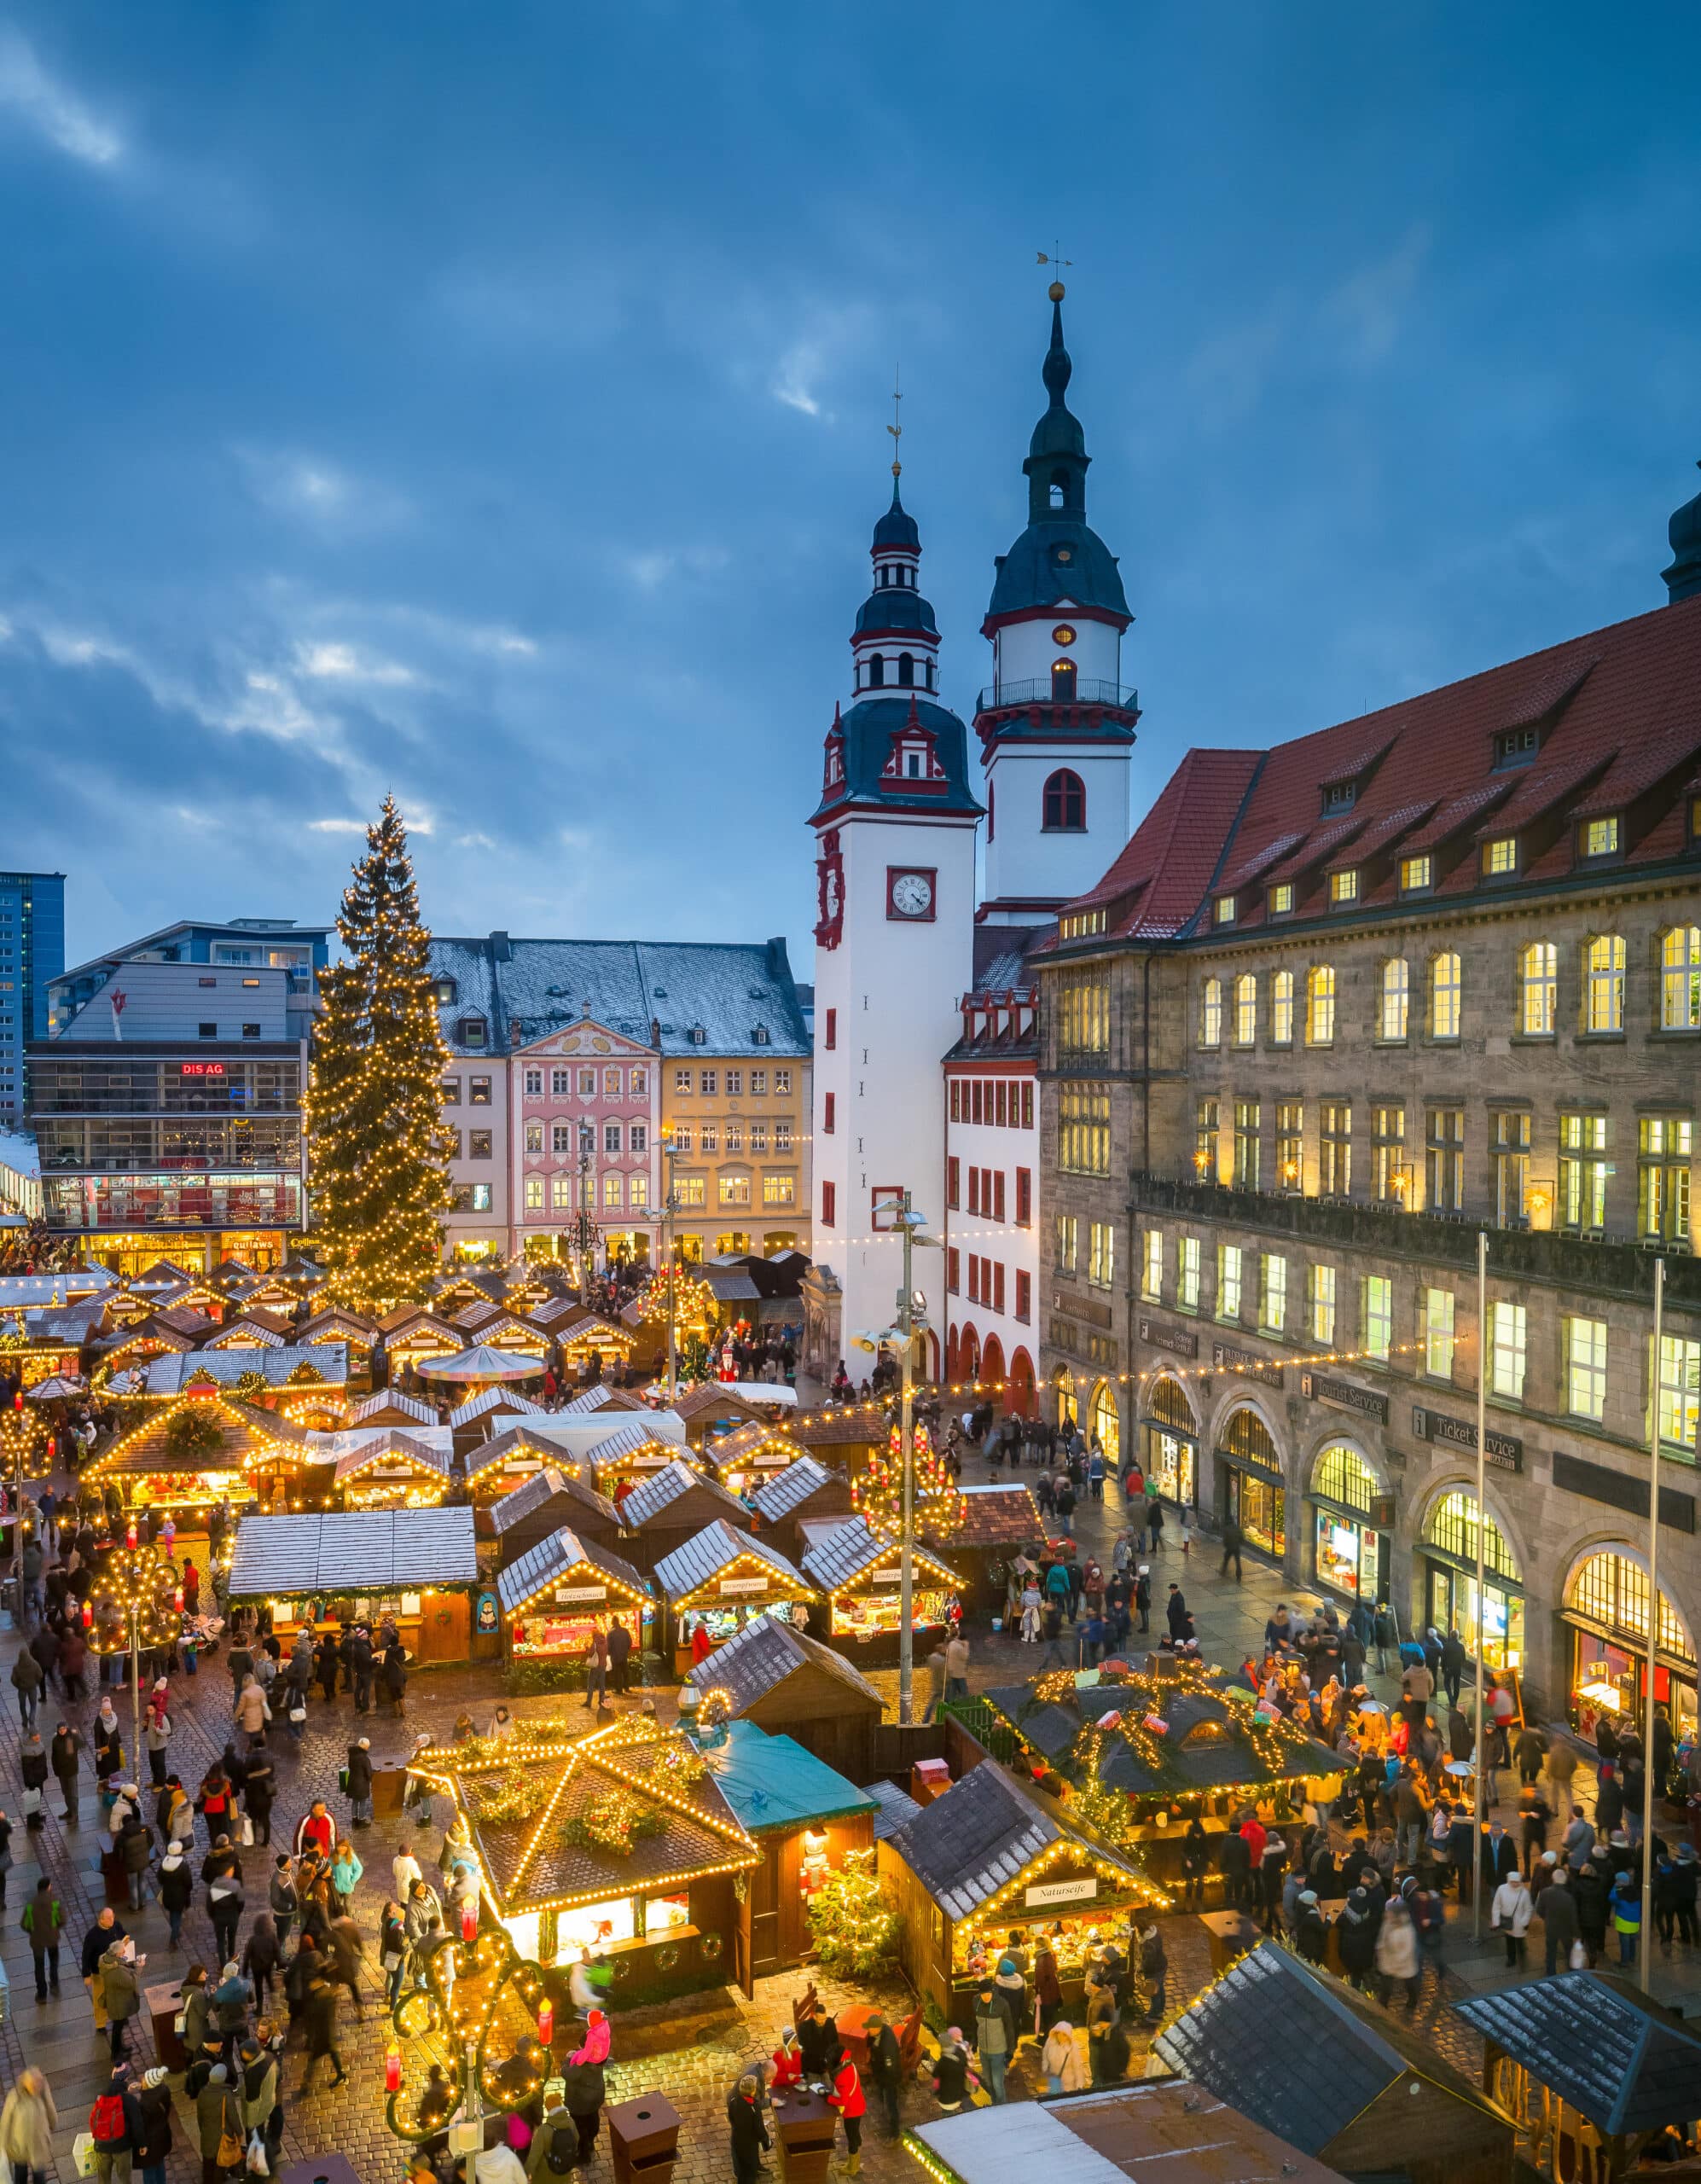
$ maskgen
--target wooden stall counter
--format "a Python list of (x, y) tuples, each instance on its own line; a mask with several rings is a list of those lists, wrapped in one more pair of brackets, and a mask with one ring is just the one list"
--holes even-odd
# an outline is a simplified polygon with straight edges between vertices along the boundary
[(1198, 1914), (1209, 1938), (1212, 1974), (1220, 1976), (1241, 1955), (1257, 1946), (1262, 1934), (1255, 1920), (1240, 1910), (1231, 1908)]
[(838, 2112), (825, 2098), (804, 2086), (793, 2087), (772, 2095), (770, 2104), (772, 2130), (779, 2149), (781, 2171), (788, 2184), (827, 2184), (829, 2165), (834, 2150), (839, 2122)]

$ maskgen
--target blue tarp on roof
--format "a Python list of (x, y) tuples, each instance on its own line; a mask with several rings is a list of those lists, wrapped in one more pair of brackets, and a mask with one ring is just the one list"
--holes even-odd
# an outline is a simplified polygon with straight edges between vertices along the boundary
[(727, 1725), (726, 1740), (704, 1752), (714, 1780), (741, 1826), (752, 1835), (808, 1821), (874, 1811), (877, 1801), (786, 1735), (769, 1734), (752, 1722), (736, 1719)]

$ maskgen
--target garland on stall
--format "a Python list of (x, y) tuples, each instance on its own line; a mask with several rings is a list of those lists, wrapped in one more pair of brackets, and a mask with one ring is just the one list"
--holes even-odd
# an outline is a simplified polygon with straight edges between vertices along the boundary
[(626, 1762), (635, 1773), (647, 1778), (659, 1787), (678, 1792), (705, 1778), (708, 1769), (701, 1754), (682, 1744), (668, 1743), (634, 1754)]
[(616, 1787), (589, 1798), (581, 1813), (567, 1820), (562, 1830), (566, 1840), (577, 1845), (602, 1850), (620, 1856), (630, 1856), (638, 1840), (659, 1835), (665, 1827), (665, 1815), (624, 1789)]
[(466, 1784), (467, 1796), (479, 1821), (492, 1824), (523, 1821), (533, 1816), (545, 1798), (546, 1786), (543, 1781), (516, 1766), (501, 1778)]

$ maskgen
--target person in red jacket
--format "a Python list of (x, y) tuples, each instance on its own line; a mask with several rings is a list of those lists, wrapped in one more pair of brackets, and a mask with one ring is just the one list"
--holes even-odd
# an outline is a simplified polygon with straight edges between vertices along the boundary
[(859, 2176), (862, 2121), (866, 2107), (858, 2070), (847, 2052), (841, 2047), (830, 2071), (833, 2089), (827, 2097), (829, 2105), (837, 2109), (844, 2122), (848, 2158), (840, 2172), (849, 2177)]
[(338, 1839), (335, 1821), (328, 1813), (323, 1799), (316, 1799), (308, 1815), (299, 1822), (293, 1847), (298, 1858), (311, 1849), (328, 1862), (334, 1851)]
[(773, 2088), (782, 2089), (799, 2084), (803, 2079), (804, 2060), (794, 2029), (788, 2025), (783, 2029), (780, 2045), (773, 2053), (773, 2071), (770, 2082)]
[(1253, 1812), (1248, 1812), (1241, 1821), (1239, 1831), (1248, 1844), (1251, 1873), (1256, 1877), (1258, 1873), (1268, 1838), (1267, 1831)]

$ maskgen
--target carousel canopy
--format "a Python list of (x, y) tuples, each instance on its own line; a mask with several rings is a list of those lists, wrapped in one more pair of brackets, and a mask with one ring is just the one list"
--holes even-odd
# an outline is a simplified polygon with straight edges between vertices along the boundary
[(648, 1588), (641, 1573), (620, 1557), (564, 1525), (502, 1571), (496, 1583), (503, 1611), (512, 1615), (544, 1590), (564, 1581), (573, 1571), (583, 1570), (592, 1583), (602, 1581), (635, 1604), (650, 1598)]
[(761, 1539), (737, 1531), (723, 1519), (718, 1519), (657, 1562), (655, 1579), (669, 1602), (676, 1606), (715, 1582), (738, 1560), (750, 1560), (764, 1565), (771, 1578), (785, 1589), (788, 1598), (812, 1598), (815, 1588), (789, 1561)]
[(543, 1369), (540, 1360), (480, 1344), (450, 1355), (421, 1359), (415, 1368), (421, 1377), (460, 1383), (496, 1382), (536, 1379)]
[(239, 1525), (229, 1576), (229, 1596), (243, 1599), (305, 1594), (363, 1594), (473, 1585), (479, 1582), (473, 1511), (465, 1507), (247, 1517)]
[(1656, 2131), (1694, 2117), (1701, 2082), (1701, 2037), (1690, 2024), (1619, 1978), (1579, 1970), (1474, 1996), (1452, 2006), (1459, 2016), (1606, 2135)]

